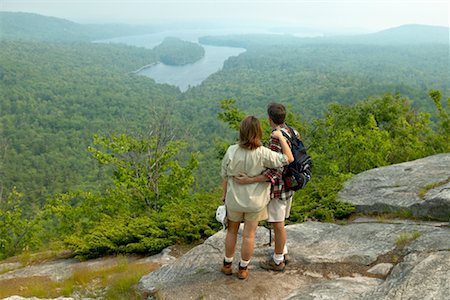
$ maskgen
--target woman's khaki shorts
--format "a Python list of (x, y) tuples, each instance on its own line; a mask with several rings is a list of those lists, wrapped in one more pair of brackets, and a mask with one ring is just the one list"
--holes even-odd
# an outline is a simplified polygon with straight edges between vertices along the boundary
[(235, 222), (250, 221), (259, 221), (266, 220), (268, 216), (267, 209), (267, 207), (264, 207), (263, 209), (258, 212), (244, 212), (230, 211), (227, 207), (227, 216), (228, 220)]

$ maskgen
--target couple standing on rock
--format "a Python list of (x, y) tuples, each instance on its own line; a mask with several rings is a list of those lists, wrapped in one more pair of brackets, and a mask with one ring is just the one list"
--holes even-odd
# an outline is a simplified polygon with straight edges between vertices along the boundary
[(240, 223), (244, 221), (244, 226), (242, 238), (241, 257), (239, 264), (238, 277), (245, 280), (248, 276), (248, 265), (253, 254), (255, 233), (260, 220), (267, 220), (273, 225), (275, 237), (275, 245), (274, 254), (268, 260), (259, 262), (261, 267), (268, 270), (283, 271), (287, 260), (286, 234), (283, 220), (289, 216), (292, 201), (293, 191), (288, 190), (283, 179), (283, 175), (287, 169), (287, 165), (294, 160), (289, 139), (283, 136), (282, 131), (290, 137), (294, 134), (300, 138), (296, 130), (291, 131), (285, 123), (286, 109), (284, 105), (277, 103), (270, 103), (267, 110), (269, 121), (273, 131), (267, 148), (262, 145), (262, 129), (259, 120), (253, 116), (248, 116), (241, 122), (239, 143), (229, 147), (223, 159), (221, 170), (223, 193), (223, 199), (227, 212), (228, 225), (225, 243), (225, 256), (223, 262), (222, 272), (227, 275), (232, 275), (232, 265)]

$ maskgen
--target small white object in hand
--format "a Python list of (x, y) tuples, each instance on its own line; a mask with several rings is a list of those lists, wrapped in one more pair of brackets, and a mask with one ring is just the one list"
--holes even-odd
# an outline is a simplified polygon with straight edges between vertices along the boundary
[(225, 229), (227, 226), (226, 209), (225, 205), (221, 205), (217, 208), (216, 213), (216, 220), (221, 223), (224, 227)]

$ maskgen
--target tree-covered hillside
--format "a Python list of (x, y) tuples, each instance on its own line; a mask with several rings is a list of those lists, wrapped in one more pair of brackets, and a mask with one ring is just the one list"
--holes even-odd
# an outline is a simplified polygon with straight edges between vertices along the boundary
[(93, 135), (97, 133), (128, 132), (147, 130), (156, 110), (163, 105), (169, 105), (179, 94), (178, 89), (164, 85), (157, 85), (151, 79), (134, 75), (129, 75), (129, 71), (155, 61), (155, 54), (150, 50), (119, 45), (89, 44), (58, 44), (6, 41), (0, 44), (1, 55), (0, 60), (0, 129), (2, 138), (1, 149), (2, 157), (1, 182), (4, 189), (8, 190), (15, 186), (29, 197), (40, 202), (52, 194), (86, 186), (96, 186), (102, 182), (96, 165), (90, 158), (87, 148), (92, 142)]
[(196, 62), (204, 56), (205, 52), (204, 48), (198, 44), (182, 40), (178, 38), (168, 37), (163, 40), (164, 41), (153, 49), (159, 56), (159, 60), (163, 63), (167, 65), (183, 65)]
[(136, 34), (146, 34), (155, 32), (162, 29), (155, 26), (137, 26), (113, 24), (108, 25), (88, 24), (80, 24), (63, 19), (54, 17), (49, 17), (31, 13), (9, 12), (0, 12), (0, 40), (22, 40), (45, 41), (64, 42), (89, 41)]
[[(387, 45), (408, 45), (431, 44), (449, 45), (450, 31), (450, 27), (411, 24), (413, 25), (405, 25), (394, 28), (390, 28), (379, 32), (352, 37), (347, 37), (341, 40), (346, 43), (382, 44)], [(332, 41), (338, 41), (340, 38), (328, 38)]]
[(234, 97), (247, 107), (259, 107), (270, 101), (278, 101), (289, 104), (294, 104), (305, 117), (319, 116), (330, 102), (353, 103), (359, 99), (390, 92), (394, 93), (399, 92), (410, 97), (416, 106), (429, 111), (433, 106), (427, 99), (427, 90), (432, 89), (449, 90), (450, 86), (448, 71), (448, 46), (440, 45), (406, 46), (340, 45), (311, 45), (283, 46), (276, 45), (251, 48), (238, 57), (232, 57), (226, 62), (222, 71), (211, 76), (199, 87), (194, 88), (186, 94), (186, 98), (203, 99), (202, 94), (218, 95), (216, 97)]
[(316, 37), (299, 37), (289, 34), (253, 34), (237, 35), (215, 36), (207, 36), (200, 38), (200, 42), (206, 44), (240, 47), (248, 48), (254, 46), (281, 45), (314, 45), (323, 44), (327, 45), (334, 44), (371, 45), (397, 46), (404, 45), (416, 45), (433, 44), (448, 45), (449, 41), (450, 27), (422, 25), (404, 25), (397, 27), (388, 29), (373, 33), (357, 35), (328, 35)]
[[(192, 88), (182, 95), (179, 105), (185, 121), (196, 119), (197, 131), (204, 132), (210, 137), (209, 142), (231, 132), (220, 127), (214, 127), (214, 118), (218, 110), (216, 102), (225, 98), (236, 98), (238, 108), (265, 118), (265, 109), (268, 103), (275, 101), (284, 103), (303, 120), (310, 120), (323, 115), (329, 104), (333, 102), (350, 105), (360, 100), (390, 93), (394, 94), (399, 93), (411, 99), (414, 108), (435, 114), (435, 107), (428, 95), (428, 90), (435, 89), (443, 91), (444, 99), (450, 95), (450, 80), (448, 71), (449, 61), (449, 47), (445, 45), (413, 45), (403, 46), (320, 44), (316, 45), (293, 44), (290, 37), (287, 45), (280, 45), (280, 37), (275, 37), (271, 44), (267, 36), (263, 39), (265, 44), (261, 46), (259, 36), (253, 44), (253, 36), (242, 36), (241, 39), (248, 37), (247, 51), (237, 57), (232, 57), (226, 61), (222, 70), (212, 75), (199, 86)], [(209, 169), (209, 174), (218, 168), (217, 164), (205, 163), (202, 170)]]
[[(91, 257), (119, 253), (154, 253), (171, 244), (196, 242), (213, 233), (219, 226), (214, 220), (214, 207), (218, 204), (219, 164), (224, 145), (233, 143), (237, 136), (235, 126), (245, 112), (260, 117), (267, 127), (265, 108), (270, 101), (282, 102), (290, 107), (289, 123), (299, 129), (315, 162), (314, 177), (307, 189), (297, 194), (291, 221), (300, 222), (307, 218), (329, 221), (348, 216), (353, 210), (352, 206), (336, 203), (335, 197), (344, 180), (364, 170), (450, 150), (448, 105), (445, 101), (450, 93), (448, 44), (390, 45), (315, 43), (289, 36), (248, 36), (208, 38), (210, 43), (225, 43), (247, 47), (245, 53), (227, 60), (222, 70), (212, 75), (200, 85), (182, 93), (177, 87), (157, 84), (151, 79), (133, 74), (142, 66), (157, 63), (163, 53), (154, 50), (121, 45), (82, 42), (87, 27), (70, 38), (80, 39), (76, 42), (47, 42), (60, 36), (59, 21), (50, 18), (38, 26), (41, 41), (19, 41), (10, 36), (21, 35), (22, 27), (14, 29), (0, 43), (0, 191), (0, 258), (12, 255), (24, 249), (37, 249), (57, 240), (80, 256)], [(178, 47), (173, 57), (183, 58), (188, 54)]]
[[(209, 37), (201, 38), (200, 42), (210, 44), (246, 47), (248, 51), (237, 57), (230, 58), (225, 64), (223, 71), (215, 74), (206, 80), (201, 87), (192, 89), (192, 93), (197, 97), (196, 92), (208, 90), (207, 93), (218, 94), (218, 98), (232, 96), (257, 108), (260, 102), (275, 100), (290, 104), (294, 103), (306, 117), (316, 116), (322, 112), (328, 103), (335, 101), (342, 103), (351, 103), (359, 99), (390, 92), (400, 92), (413, 100), (414, 105), (428, 111), (433, 109), (432, 104), (427, 100), (426, 91), (430, 89), (440, 89), (446, 94), (450, 89), (448, 68), (450, 61), (448, 34), (446, 39), (440, 38), (438, 43), (411, 44), (405, 45), (378, 44), (378, 34), (372, 34), (367, 44), (343, 44), (326, 42), (322, 43), (312, 43), (313, 38), (305, 39), (275, 35), (252, 35)], [(402, 27), (388, 32), (390, 37), (395, 36), (400, 39), (404, 31)], [(433, 32), (442, 37), (443, 28), (426, 28), (429, 35)], [(407, 27), (407, 38), (415, 28)], [(381, 37), (386, 33), (380, 32)], [(323, 38), (316, 38), (319, 42)], [(403, 41), (409, 40), (403, 37)]]

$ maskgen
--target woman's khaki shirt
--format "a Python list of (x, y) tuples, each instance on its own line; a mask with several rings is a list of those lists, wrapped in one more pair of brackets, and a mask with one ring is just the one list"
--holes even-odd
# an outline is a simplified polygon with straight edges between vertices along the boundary
[(225, 202), (229, 210), (240, 212), (257, 212), (264, 208), (270, 200), (270, 182), (261, 182), (249, 184), (239, 184), (234, 182), (232, 177), (243, 173), (251, 177), (259, 175), (267, 168), (279, 168), (288, 164), (287, 156), (276, 152), (262, 146), (253, 150), (244, 149), (237, 144), (229, 147), (222, 161), (221, 172), (221, 177), (227, 181), (227, 190)]

